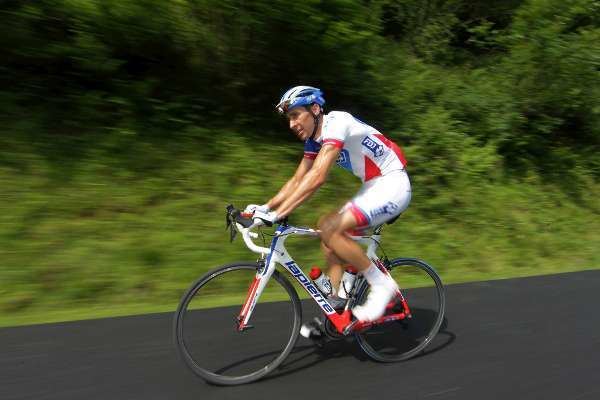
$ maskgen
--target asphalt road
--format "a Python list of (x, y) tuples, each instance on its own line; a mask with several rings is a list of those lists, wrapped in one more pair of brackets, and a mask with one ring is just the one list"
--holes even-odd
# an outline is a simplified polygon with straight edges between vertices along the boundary
[(172, 314), (160, 314), (0, 329), (0, 400), (32, 399), (130, 399), (309, 399), (313, 398), (368, 399), (525, 399), (600, 400), (600, 270), (575, 273), (447, 286), (447, 310), (445, 327), (426, 354), (403, 363), (379, 364), (366, 358), (354, 342), (337, 342), (319, 351), (302, 338), (282, 368), (259, 382), (238, 387), (218, 387), (209, 385), (191, 373), (175, 354), (171, 338)]

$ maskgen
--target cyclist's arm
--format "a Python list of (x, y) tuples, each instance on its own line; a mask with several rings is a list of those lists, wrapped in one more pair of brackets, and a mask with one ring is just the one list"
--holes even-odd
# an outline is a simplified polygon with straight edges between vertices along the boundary
[(283, 201), (293, 192), (306, 174), (311, 168), (315, 160), (304, 157), (301, 161), (293, 176), (286, 183), (274, 197), (267, 202), (267, 204), (270, 209), (274, 209), (280, 206)]
[(326, 180), (330, 169), (337, 159), (341, 150), (333, 145), (324, 145), (319, 152), (310, 169), (302, 178), (299, 183), (291, 193), (284, 199), (276, 210), (277, 216), (281, 218), (285, 217), (312, 195)]

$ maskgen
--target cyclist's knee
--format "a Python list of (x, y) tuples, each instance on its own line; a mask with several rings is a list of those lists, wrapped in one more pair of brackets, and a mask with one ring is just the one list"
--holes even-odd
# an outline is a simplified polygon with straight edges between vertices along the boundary
[(321, 231), (321, 238), (324, 245), (332, 249), (331, 240), (335, 237), (337, 237), (341, 235), (345, 235), (348, 228), (343, 220), (343, 215), (336, 213), (326, 217), (322, 219), (319, 228)]
[(337, 215), (330, 214), (319, 219), (318, 226), (321, 232), (321, 238), (325, 247), (327, 247), (331, 238), (338, 230), (338, 226), (337, 219), (338, 221)]

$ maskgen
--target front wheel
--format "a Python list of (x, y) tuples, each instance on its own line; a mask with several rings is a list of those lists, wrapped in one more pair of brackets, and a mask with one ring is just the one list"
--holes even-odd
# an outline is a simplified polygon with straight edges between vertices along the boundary
[(174, 318), (174, 338), (176, 347), (183, 360), (192, 371), (210, 383), (221, 385), (235, 385), (248, 383), (259, 379), (275, 369), (282, 363), (292, 350), (297, 340), (301, 321), (301, 305), (296, 291), (287, 279), (275, 270), (271, 278), (260, 297), (249, 322), (250, 328), (239, 332), (237, 324), (237, 318), (246, 300), (249, 289), (260, 267), (255, 263), (238, 263), (223, 266), (210, 271), (194, 283), (183, 296)]
[[(382, 362), (394, 362), (409, 359), (425, 349), (431, 342), (438, 332), (443, 321), (445, 309), (445, 291), (440, 278), (433, 268), (421, 260), (406, 258), (393, 259), (386, 267), (398, 285), (410, 311), (410, 317), (401, 320), (379, 324), (365, 331), (356, 334), (356, 339), (363, 350), (373, 359)], [(361, 304), (366, 300), (369, 290), (369, 285), (364, 280), (362, 285), (357, 289), (356, 304)]]

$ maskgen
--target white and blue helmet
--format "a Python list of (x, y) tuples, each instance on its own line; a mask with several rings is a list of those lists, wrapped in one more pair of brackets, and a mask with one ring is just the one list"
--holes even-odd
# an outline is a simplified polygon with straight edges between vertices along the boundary
[(321, 106), (325, 105), (325, 100), (323, 96), (323, 92), (317, 88), (309, 86), (295, 86), (288, 90), (284, 93), (276, 107), (277, 111), (283, 114), (293, 107), (302, 106), (309, 106), (315, 103)]

